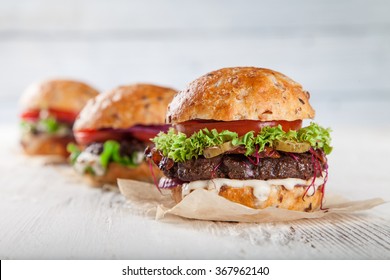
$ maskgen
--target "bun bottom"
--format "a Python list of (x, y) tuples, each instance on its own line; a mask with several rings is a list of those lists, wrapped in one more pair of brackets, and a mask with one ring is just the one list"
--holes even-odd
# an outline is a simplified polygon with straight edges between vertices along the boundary
[[(147, 162), (143, 161), (141, 164), (134, 168), (127, 167), (116, 163), (110, 163), (105, 174), (101, 176), (97, 176), (89, 174), (82, 175), (89, 185), (93, 187), (102, 187), (107, 184), (113, 185), (117, 185), (117, 178), (125, 179), (129, 179), (141, 181), (145, 182), (154, 183), (154, 179), (149, 166)], [(158, 168), (153, 165), (152, 170), (157, 181), (164, 175)]]
[(62, 157), (67, 158), (69, 154), (66, 148), (67, 144), (75, 141), (72, 136), (60, 137), (54, 137), (42, 134), (40, 135), (33, 135), (29, 134), (24, 136), (21, 141), (21, 145), (25, 154), (33, 156), (38, 155), (53, 155)]
[[(323, 194), (322, 191), (323, 185), (319, 186), (313, 195), (304, 195), (307, 187), (297, 185), (291, 190), (286, 189), (283, 185), (272, 185), (268, 198), (264, 201), (260, 201), (253, 195), (253, 188), (249, 186), (241, 188), (226, 186), (222, 186), (218, 194), (219, 195), (233, 202), (241, 204), (254, 209), (263, 209), (269, 207), (281, 208), (290, 210), (310, 212), (320, 208)], [(171, 189), (173, 198), (177, 204), (182, 200), (182, 186), (180, 185)]]

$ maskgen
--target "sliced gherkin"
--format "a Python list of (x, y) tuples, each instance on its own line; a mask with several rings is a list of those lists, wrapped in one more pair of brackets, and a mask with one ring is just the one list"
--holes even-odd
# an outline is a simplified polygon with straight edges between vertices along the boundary
[(238, 146), (233, 145), (231, 141), (229, 141), (217, 146), (209, 147), (204, 149), (203, 154), (205, 158), (212, 158), (224, 153), (224, 152), (232, 150), (236, 148)]
[(273, 148), (277, 150), (285, 152), (298, 153), (304, 153), (310, 150), (311, 145), (307, 142), (298, 142), (286, 140), (278, 140), (273, 142)]

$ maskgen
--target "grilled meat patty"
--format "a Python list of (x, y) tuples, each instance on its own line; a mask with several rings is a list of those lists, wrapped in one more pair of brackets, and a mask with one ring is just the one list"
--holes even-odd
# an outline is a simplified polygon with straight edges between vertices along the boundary
[[(320, 164), (321, 170), (325, 170), (326, 160), (318, 160), (310, 153), (295, 154), (291, 155), (287, 153), (280, 153), (280, 157), (276, 158), (269, 157), (261, 158), (256, 163), (256, 159), (249, 158), (241, 154), (226, 154), (207, 159), (202, 156), (196, 159), (189, 160), (184, 162), (173, 162), (172, 160), (162, 156), (157, 150), (153, 149), (147, 152), (147, 157), (151, 158), (159, 167), (164, 173), (166, 177), (178, 179), (186, 182), (200, 180), (208, 180), (214, 178), (241, 179), (241, 180), (250, 179), (266, 180), (273, 179), (296, 178), (307, 180), (313, 177), (315, 172), (314, 164)], [(318, 170), (314, 176), (322, 176)]]

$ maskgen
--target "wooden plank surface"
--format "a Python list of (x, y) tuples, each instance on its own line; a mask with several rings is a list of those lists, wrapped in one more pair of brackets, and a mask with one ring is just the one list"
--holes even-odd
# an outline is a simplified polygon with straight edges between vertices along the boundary
[[(16, 143), (17, 135), (15, 128), (2, 126), (1, 130), (8, 136), (1, 139), (0, 215), (0, 259), (30, 258), (35, 259), (182, 259), (192, 258), (201, 259), (213, 258), (244, 259), (248, 258), (265, 259), (390, 259), (390, 205), (386, 204), (372, 210), (353, 215), (337, 215), (317, 220), (304, 220), (287, 223), (252, 224), (196, 221), (173, 217), (158, 221), (154, 220), (153, 214), (128, 203), (119, 193), (106, 191), (87, 187), (73, 176), (72, 170), (65, 166), (50, 165), (45, 167), (39, 160), (27, 158), (19, 154)], [(330, 160), (331, 171), (328, 192), (339, 193), (352, 199), (363, 199), (378, 197), (390, 200), (389, 184), (390, 176), (384, 167), (377, 169), (372, 165), (346, 165), (342, 158), (351, 154), (357, 146), (342, 144), (349, 132), (337, 133), (337, 141), (340, 147), (336, 149)], [(376, 142), (379, 148), (390, 142), (390, 134), (376, 134), (383, 137)], [(365, 157), (366, 162), (371, 162), (378, 155), (374, 153)], [(390, 155), (390, 149), (386, 148), (381, 150), (385, 159)], [(343, 180), (344, 173), (348, 179)], [(353, 176), (360, 173), (360, 177)]]

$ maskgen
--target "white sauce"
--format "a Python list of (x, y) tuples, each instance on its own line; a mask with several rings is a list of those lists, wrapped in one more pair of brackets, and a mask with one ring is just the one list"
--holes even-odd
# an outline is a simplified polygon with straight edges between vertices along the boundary
[(76, 171), (81, 174), (84, 174), (87, 168), (90, 167), (94, 171), (95, 175), (100, 176), (104, 175), (106, 171), (106, 169), (101, 165), (100, 160), (100, 156), (86, 152), (82, 152), (77, 158), (76, 162), (73, 166)]
[[(294, 178), (281, 179), (261, 180), (237, 180), (231, 179), (218, 178), (210, 180), (203, 180), (195, 181), (188, 183), (182, 185), (182, 195), (183, 197), (187, 195), (192, 191), (196, 189), (205, 189), (213, 191), (219, 192), (222, 186), (228, 186), (236, 188), (253, 187), (253, 193), (256, 198), (260, 201), (266, 201), (268, 198), (271, 191), (271, 187), (280, 185), (284, 186), (288, 190), (293, 190), (296, 185), (307, 186), (311, 185), (313, 178), (306, 180)], [(321, 177), (317, 177), (313, 186), (308, 190), (307, 195), (312, 196), (320, 185), (324, 184), (324, 179), (325, 173), (323, 173)]]
[(142, 152), (135, 152), (135, 156), (134, 154), (133, 157), (134, 163), (138, 165), (139, 164), (144, 160), (144, 153)]
[[(59, 123), (59, 127), (57, 131), (53, 132), (48, 132), (48, 130), (46, 126), (39, 121), (29, 121), (30, 124), (38, 131), (43, 133), (47, 133), (50, 136), (54, 136), (59, 137), (68, 136), (72, 135), (72, 129), (69, 127), (61, 123)], [(25, 133), (31, 133), (31, 127), (30, 129)]]
[(70, 128), (66, 126), (62, 125), (61, 125), (58, 130), (54, 133), (52, 133), (56, 136), (67, 136), (72, 134), (72, 132)]
[[(73, 166), (76, 171), (81, 174), (84, 174), (87, 168), (91, 168), (94, 172), (96, 176), (101, 176), (105, 174), (106, 170), (101, 164), (100, 159), (100, 155), (97, 155), (89, 153), (84, 151), (77, 157), (76, 161)], [(142, 152), (136, 152), (133, 159), (135, 164), (139, 164), (143, 161), (144, 157), (144, 153)]]

